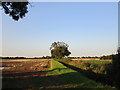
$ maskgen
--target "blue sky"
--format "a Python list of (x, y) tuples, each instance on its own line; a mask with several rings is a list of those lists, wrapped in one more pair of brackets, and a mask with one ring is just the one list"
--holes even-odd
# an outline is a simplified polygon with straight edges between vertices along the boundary
[(9, 16), (3, 13), (2, 18), (3, 34), (2, 32), (3, 38), (3, 51), (2, 55), (5, 56), (26, 56), (30, 57), (35, 56), (43, 56), (50, 55), (50, 52), (49, 48), (52, 43), (56, 41), (62, 41), (68, 44), (69, 46), (69, 50), (73, 53), (69, 56), (98, 56), (111, 54), (116, 53), (116, 51), (118, 44), (118, 6), (117, 2), (83, 2), (75, 2), (77, 3), (69, 2), (63, 3), (58, 2), (58, 3), (53, 2), (45, 3), (41, 2), (37, 2), (35, 3), (31, 3), (33, 7), (29, 6), (29, 11), (26, 16), (22, 19), (18, 21), (16, 21), (12, 20)]

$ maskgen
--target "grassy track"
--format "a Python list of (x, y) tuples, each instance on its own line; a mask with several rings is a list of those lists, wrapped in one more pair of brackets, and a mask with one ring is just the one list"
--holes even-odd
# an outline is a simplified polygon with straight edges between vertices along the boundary
[(53, 61), (53, 68), (50, 70), (49, 70), (47, 74), (50, 75), (54, 75), (52, 76), (57, 75), (55, 77), (59, 80), (57, 81), (62, 80), (63, 85), (56, 86), (52, 86), (56, 88), (56, 87), (67, 88), (111, 88), (107, 86), (105, 86), (90, 79), (89, 79), (81, 74), (81, 73), (78, 72), (68, 68), (57, 61), (53, 60), (52, 63)]

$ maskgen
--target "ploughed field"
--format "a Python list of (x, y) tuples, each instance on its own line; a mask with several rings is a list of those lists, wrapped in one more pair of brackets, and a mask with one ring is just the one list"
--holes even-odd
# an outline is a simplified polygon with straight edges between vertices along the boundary
[[(23, 77), (21, 76), (28, 76), (26, 74), (22, 74), (22, 73), (26, 73), (29, 72), (30, 73), (39, 71), (43, 71), (48, 70), (51, 66), (51, 60), (49, 59), (20, 59), (12, 60), (14, 59), (10, 60), (11, 59), (7, 60), (2, 60), (2, 62), (0, 62), (1, 63), (0, 66), (4, 67), (8, 67), (10, 68), (3, 69), (2, 72), (2, 76), (4, 77), (8, 76), (6, 77), (10, 76), (8, 77), (14, 77), (14, 78), (19, 76)], [(35, 73), (39, 75), (41, 75), (41, 73), (41, 72), (40, 73), (40, 74), (39, 73)], [(15, 73), (18, 73), (18, 75), (15, 75)], [(28, 75), (33, 75), (31, 74), (30, 74)]]

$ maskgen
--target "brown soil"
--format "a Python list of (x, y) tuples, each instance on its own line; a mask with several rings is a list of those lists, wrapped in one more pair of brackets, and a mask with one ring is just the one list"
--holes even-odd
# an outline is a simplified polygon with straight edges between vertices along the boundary
[(11, 68), (3, 69), (2, 72), (3, 77), (15, 78), (24, 77), (40, 76), (44, 76), (47, 74), (43, 71), (50, 69), (48, 68), (51, 68), (51, 63), (50, 65), (51, 61), (52, 60), (30, 60), (32, 61), (28, 60), (20, 60), (22, 61), (18, 60), (20, 61), (14, 60), (13, 61), (1, 62), (0, 63), (2, 63), (2, 66), (7, 66)]

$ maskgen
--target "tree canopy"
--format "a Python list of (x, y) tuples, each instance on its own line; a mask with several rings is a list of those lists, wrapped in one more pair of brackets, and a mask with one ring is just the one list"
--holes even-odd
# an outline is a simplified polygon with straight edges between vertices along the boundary
[(1, 3), (2, 8), (3, 7), (5, 14), (9, 14), (9, 17), (10, 15), (13, 19), (17, 21), (21, 18), (25, 17), (25, 16), (28, 11), (28, 6), (29, 2), (26, 0), (26, 2), (4, 2), (0, 1)]
[(65, 43), (63, 42), (56, 42), (52, 43), (52, 44), (50, 48), (51, 52), (51, 56), (54, 58), (61, 58), (67, 56), (69, 56), (71, 53), (68, 49), (69, 46)]

